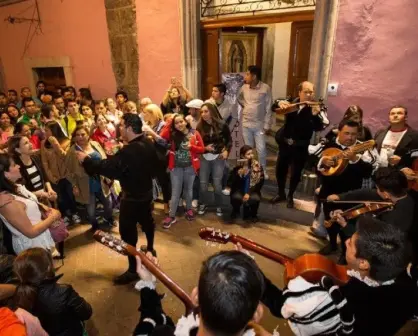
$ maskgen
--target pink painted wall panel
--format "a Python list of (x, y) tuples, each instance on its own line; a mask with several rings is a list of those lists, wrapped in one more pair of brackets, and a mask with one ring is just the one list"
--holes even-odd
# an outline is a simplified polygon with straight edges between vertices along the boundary
[(418, 129), (418, 115), (416, 111), (418, 103), (418, 45), (415, 33), (418, 29), (418, 21), (416, 15), (418, 11), (418, 1), (414, 0), (391, 1), (381, 0), (341, 0), (340, 5), (335, 48), (330, 78), (330, 82), (340, 83), (338, 96), (328, 98), (331, 122), (338, 122), (346, 108), (351, 104), (359, 104), (365, 112), (365, 124), (369, 125), (375, 130), (387, 124), (387, 114), (390, 107), (396, 104), (402, 104), (409, 108), (409, 123)]
[(139, 68), (139, 85), (140, 97), (149, 97), (155, 102), (159, 104), (163, 96), (170, 84), (171, 77), (181, 77), (181, 48), (180, 13), (180, 0), (136, 0), (138, 35), (139, 59), (140, 63)]
[[(76, 88), (90, 86), (95, 97), (102, 97), (114, 96), (116, 86), (111, 64), (111, 58), (104, 4), (104, 0), (38, 0), (43, 32), (34, 36), (26, 56), (31, 57), (52, 57), (69, 56), (73, 67), (73, 76)], [(18, 89), (29, 84), (29, 79), (25, 70), (22, 58), (26, 36), (28, 32), (30, 23), (16, 24), (12, 25), (4, 21), (7, 16), (32, 17), (33, 7), (27, 10), (34, 2), (30, 1), (0, 8), (0, 57), (3, 63), (7, 88), (13, 88)]]

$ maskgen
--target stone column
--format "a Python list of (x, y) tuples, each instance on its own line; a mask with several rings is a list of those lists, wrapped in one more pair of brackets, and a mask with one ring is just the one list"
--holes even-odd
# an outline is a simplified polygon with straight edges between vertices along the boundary
[(139, 97), (138, 77), (139, 69), (139, 60), (137, 36), (136, 13), (136, 9), (135, 0), (104, 0), (106, 11), (106, 16), (108, 28), (108, 33), (111, 52), (112, 66), (117, 85), (117, 89), (121, 89), (127, 92), (129, 99), (136, 102)]
[(312, 42), (308, 80), (315, 84), (316, 96), (326, 98), (328, 81), (331, 69), (331, 63), (334, 47), (338, 15), (339, 0), (317, 0), (316, 4)]
[(181, 12), (181, 31), (183, 43), (182, 44), (182, 74), (185, 87), (189, 89), (193, 96), (197, 98), (201, 98), (201, 72), (202, 68), (201, 63), (200, 28), (200, 6), (196, 0), (181, 0), (180, 10)]

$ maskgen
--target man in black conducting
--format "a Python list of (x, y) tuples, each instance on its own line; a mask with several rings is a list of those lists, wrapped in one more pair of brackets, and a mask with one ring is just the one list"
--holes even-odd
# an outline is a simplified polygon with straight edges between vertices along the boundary
[[(116, 155), (105, 160), (99, 161), (92, 160), (86, 153), (80, 152), (77, 153), (79, 160), (86, 172), (90, 175), (98, 174), (112, 179), (120, 181), (122, 188), (122, 198), (120, 208), (119, 229), (122, 240), (131, 245), (136, 246), (138, 239), (137, 224), (139, 222), (146, 236), (147, 242), (147, 250), (155, 254), (153, 245), (154, 241), (155, 222), (152, 216), (152, 202), (153, 198), (152, 185), (152, 180), (159, 164), (154, 145), (142, 132), (142, 122), (138, 115), (134, 114), (125, 114), (122, 119), (120, 126), (122, 139), (128, 142)], [(136, 261), (134, 257), (128, 256), (129, 266), (127, 271), (114, 279), (114, 284), (127, 284), (138, 279), (136, 271)]]

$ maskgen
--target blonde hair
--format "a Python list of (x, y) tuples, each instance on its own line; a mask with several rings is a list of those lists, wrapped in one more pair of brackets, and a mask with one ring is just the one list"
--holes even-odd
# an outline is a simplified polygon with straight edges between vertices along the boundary
[(155, 104), (148, 104), (144, 109), (144, 113), (150, 113), (156, 121), (161, 121), (164, 119), (163, 114), (159, 106)]
[(136, 103), (132, 101), (128, 101), (127, 103), (126, 101), (126, 108), (128, 112), (132, 112), (133, 109), (136, 113), (137, 110), (137, 106)]
[(175, 113), (168, 113), (164, 115), (163, 118), (164, 121), (167, 122), (173, 118), (174, 114)]

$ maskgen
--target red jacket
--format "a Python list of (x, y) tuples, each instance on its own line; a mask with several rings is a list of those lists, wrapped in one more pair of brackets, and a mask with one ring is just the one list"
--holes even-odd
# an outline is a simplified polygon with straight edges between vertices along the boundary
[(106, 141), (112, 140), (116, 138), (116, 132), (113, 130), (109, 130), (108, 128), (108, 131), (110, 135), (110, 137), (108, 137), (98, 128), (96, 128), (96, 129), (91, 137), (91, 139), (97, 142), (104, 148), (104, 145)]
[[(200, 163), (199, 154), (203, 154), (205, 150), (203, 141), (199, 132), (195, 130), (191, 130), (192, 134), (190, 138), (190, 144), (191, 146), (190, 151), (192, 162), (192, 166), (197, 174), (200, 167)], [(170, 128), (171, 124), (169, 121), (161, 131), (160, 136), (167, 141), (171, 142), (171, 146), (169, 152), (169, 157), (168, 168), (172, 171), (175, 167), (175, 145), (174, 141), (171, 141), (171, 135)]]

